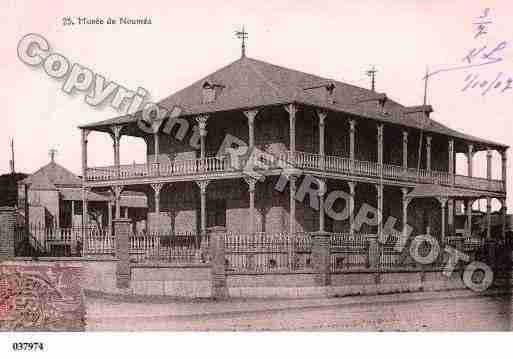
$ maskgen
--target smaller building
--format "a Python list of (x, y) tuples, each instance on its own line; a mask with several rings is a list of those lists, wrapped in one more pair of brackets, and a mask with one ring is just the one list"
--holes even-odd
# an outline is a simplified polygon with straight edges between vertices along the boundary
[[(51, 162), (44, 166), (18, 183), (18, 205), (22, 214), (24, 214), (26, 200), (28, 205), (28, 216), (26, 220), (32, 226), (37, 226), (47, 228), (66, 228), (79, 227), (86, 222), (99, 229), (111, 228), (114, 208), (112, 194), (108, 192), (88, 190), (86, 195), (88, 199), (88, 221), (84, 221), (82, 203), (83, 196), (82, 179), (70, 171), (56, 163), (52, 155)], [(120, 208), (122, 217), (133, 219), (134, 230), (141, 230), (146, 227), (147, 209), (147, 203), (146, 194), (132, 191), (125, 191), (121, 197)]]

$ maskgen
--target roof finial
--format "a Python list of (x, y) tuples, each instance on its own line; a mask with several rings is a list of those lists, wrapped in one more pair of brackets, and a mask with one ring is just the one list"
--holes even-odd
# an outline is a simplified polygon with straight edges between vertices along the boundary
[(245, 41), (248, 37), (248, 33), (245, 30), (245, 26), (243, 25), (241, 31), (237, 31), (235, 32), (236, 36), (240, 39), (242, 39), (241, 50), (241, 57), (245, 57), (246, 56), (245, 49)]
[(55, 155), (56, 155), (58, 151), (55, 149), (50, 149), (49, 152), (50, 157), (51, 161), (51, 163), (54, 163), (55, 161)]
[(371, 90), (374, 91), (375, 91), (375, 75), (377, 72), (374, 65), (373, 65), (372, 69), (367, 71), (366, 70), (367, 77), (368, 75), (371, 79)]

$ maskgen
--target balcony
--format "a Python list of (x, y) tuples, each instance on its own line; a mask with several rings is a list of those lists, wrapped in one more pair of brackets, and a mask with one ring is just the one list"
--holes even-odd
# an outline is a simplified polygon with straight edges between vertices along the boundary
[[(311, 153), (297, 152), (294, 157), (288, 152), (275, 156), (269, 166), (269, 170), (278, 170), (285, 167), (302, 169), (307, 172), (323, 172), (357, 177), (378, 178), (382, 175), (385, 180), (418, 183), (435, 183), (448, 186), (452, 185), (467, 189), (495, 192), (505, 192), (503, 180), (489, 180), (485, 178), (471, 177), (459, 175), (452, 175), (447, 172), (423, 169), (409, 168), (388, 164), (381, 166), (377, 163), (357, 160), (352, 161), (348, 158), (333, 156), (323, 156)], [(229, 157), (221, 159), (214, 157), (210, 157), (203, 159), (197, 159), (177, 160), (171, 163), (156, 163), (121, 165), (118, 170), (115, 166), (91, 168), (87, 168), (86, 179), (89, 184), (122, 180), (135, 180), (140, 179), (188, 177), (193, 176), (222, 177), (226, 174), (243, 174), (241, 169), (246, 167), (248, 159), (241, 159), (239, 168), (232, 167)], [(258, 165), (254, 168), (258, 170)]]

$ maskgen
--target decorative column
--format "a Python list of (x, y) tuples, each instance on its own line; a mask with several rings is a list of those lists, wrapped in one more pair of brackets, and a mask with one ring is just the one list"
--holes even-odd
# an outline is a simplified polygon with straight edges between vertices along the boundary
[(201, 234), (203, 238), (206, 234), (207, 221), (206, 214), (206, 193), (207, 187), (210, 182), (209, 180), (201, 180), (196, 182), (200, 189), (200, 199), (201, 205), (200, 209), (201, 223)]
[(447, 203), (448, 215), (448, 232), (449, 236), (454, 235), (454, 200), (452, 199), (448, 199)]
[(354, 234), (354, 222), (355, 200), (355, 196), (356, 182), (348, 182), (349, 190), (350, 190), (349, 207), (349, 215), (350, 235), (353, 236)]
[(501, 153), (502, 170), (501, 173), (502, 180), (504, 187), (504, 192), (508, 191), (507, 190), (507, 151), (505, 148)]
[(492, 198), (487, 196), (486, 201), (486, 239), (489, 241), (491, 238), (491, 202)]
[(408, 167), (408, 133), (407, 131), (403, 131), (402, 134), (402, 150), (403, 148), (402, 155), (402, 165), (404, 170), (406, 170)]
[(326, 191), (326, 183), (324, 180), (317, 178), (317, 179), (319, 186), (319, 232), (324, 232), (325, 230), (325, 218), (324, 203), (324, 198)]
[(87, 174), (88, 154), (88, 142), (87, 138), (91, 130), (83, 129), (81, 131), (82, 140), (81, 138), (82, 152), (82, 178), (84, 183), (87, 179)]
[(121, 217), (121, 209), (120, 200), (121, 194), (123, 190), (124, 186), (120, 185), (115, 185), (117, 186), (112, 186), (112, 191), (114, 195), (116, 206), (115, 217), (116, 219), (120, 219)]
[(111, 229), (110, 233), (112, 233), (113, 224), (113, 205), (111, 201), (107, 202), (108, 209), (107, 207), (108, 213), (108, 228)]
[(73, 199), (71, 202), (71, 227), (74, 227), (74, 223), (75, 209), (75, 202)]
[(319, 145), (320, 165), (321, 169), (325, 169), (325, 157), (324, 159), (325, 153), (325, 121), (327, 116), (327, 112), (323, 111), (317, 111), (317, 112), (319, 119)]
[(120, 140), (122, 136), (121, 133), (123, 126), (121, 125), (114, 125), (116, 126), (111, 126), (111, 130), (112, 132), (110, 134), (113, 140), (114, 154), (114, 162), (116, 169), (116, 174), (119, 179), (120, 173)]
[(160, 213), (160, 194), (162, 189), (164, 185), (164, 183), (158, 183), (154, 184), (151, 184), (152, 189), (154, 190), (155, 210), (156, 215), (159, 215)]
[(294, 234), (296, 231), (295, 227), (296, 215), (295, 217), (296, 205), (295, 197), (296, 191), (296, 185), (297, 177), (293, 175), (289, 175), (289, 183), (290, 191), (289, 198), (290, 202), (289, 225), (289, 229), (290, 235)]
[(354, 171), (355, 151), (355, 140), (356, 122), (354, 119), (350, 119), (352, 120), (349, 120), (349, 137), (350, 143), (349, 142), (350, 159), (350, 163), (352, 173)]
[(470, 236), (472, 235), (472, 209), (473, 203), (474, 201), (469, 199), (469, 200), (466, 201), (466, 212), (467, 216), (466, 225), (467, 235)]
[(383, 195), (384, 185), (380, 183), (381, 184), (376, 184), (377, 196), (378, 221), (378, 224), (377, 233), (379, 241), (382, 243), (383, 227)]
[(408, 207), (410, 199), (407, 196), (408, 192), (408, 188), (404, 187), (402, 189), (401, 187), (402, 193), (402, 235), (404, 239), (406, 239), (407, 233), (407, 229)]
[(432, 137), (430, 136), (426, 136), (426, 169), (429, 171), (431, 171), (431, 149)]
[(468, 172), (468, 177), (473, 177), (473, 161), (474, 149), (474, 145), (472, 144), (468, 144), (467, 158)]
[(207, 132), (206, 127), (207, 125), (208, 115), (203, 115), (201, 116), (197, 116), (195, 119), (198, 124), (200, 133), (200, 158), (203, 163), (206, 156), (206, 138)]
[(487, 148), (487, 155), (486, 153), (487, 161), (487, 179), (490, 181), (492, 178), (492, 150), (491, 148)]
[(295, 153), (296, 151), (296, 145), (295, 141), (296, 137), (296, 132), (295, 128), (296, 118), (297, 109), (296, 105), (292, 104), (289, 104), (284, 106), (285, 110), (289, 113), (289, 122), (290, 132), (289, 130), (290, 137), (289, 144), (290, 142), (289, 149), (290, 153), (293, 163), (295, 163), (296, 157)]
[(245, 182), (248, 184), (249, 190), (249, 198), (250, 202), (249, 215), (249, 233), (253, 234), (255, 231), (255, 194), (256, 182), (257, 180), (251, 177), (244, 177)]
[(87, 227), (89, 223), (88, 206), (88, 202), (87, 193), (88, 191), (86, 187), (83, 187), (82, 190), (82, 225), (85, 227)]
[(243, 111), (248, 120), (249, 136), (249, 147), (251, 151), (254, 147), (255, 145), (254, 130), (254, 122), (256, 117), (258, 113), (258, 110), (254, 109), (254, 110)]
[(503, 239), (506, 239), (506, 235), (507, 217), (507, 211), (506, 198), (502, 198), (501, 201), (501, 217), (502, 221), (501, 231), (501, 235)]
[(380, 175), (382, 178), (383, 172), (383, 128), (384, 128), (383, 124), (379, 123), (377, 126), (377, 142), (378, 146), (377, 150), (378, 156), (378, 162)]
[(454, 185), (455, 162), (454, 145), (454, 141), (453, 139), (449, 139), (448, 144), (448, 171), (450, 175), (451, 181), (451, 185)]
[(439, 197), (438, 199), (440, 203), (441, 207), (441, 241), (443, 242), (445, 238), (446, 232), (446, 223), (445, 214), (446, 204), (448, 199), (445, 197)]

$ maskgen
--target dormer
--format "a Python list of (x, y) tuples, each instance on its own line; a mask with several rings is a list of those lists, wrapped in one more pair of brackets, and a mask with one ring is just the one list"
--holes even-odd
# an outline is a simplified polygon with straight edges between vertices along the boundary
[(224, 86), (219, 84), (212, 83), (207, 81), (205, 81), (202, 87), (202, 103), (206, 104), (214, 102), (218, 97), (221, 91)]
[(334, 101), (334, 96), (335, 84), (331, 82), (327, 82), (322, 84), (305, 88), (303, 90), (310, 94), (314, 95), (317, 98), (322, 101), (332, 104), (336, 101)]

